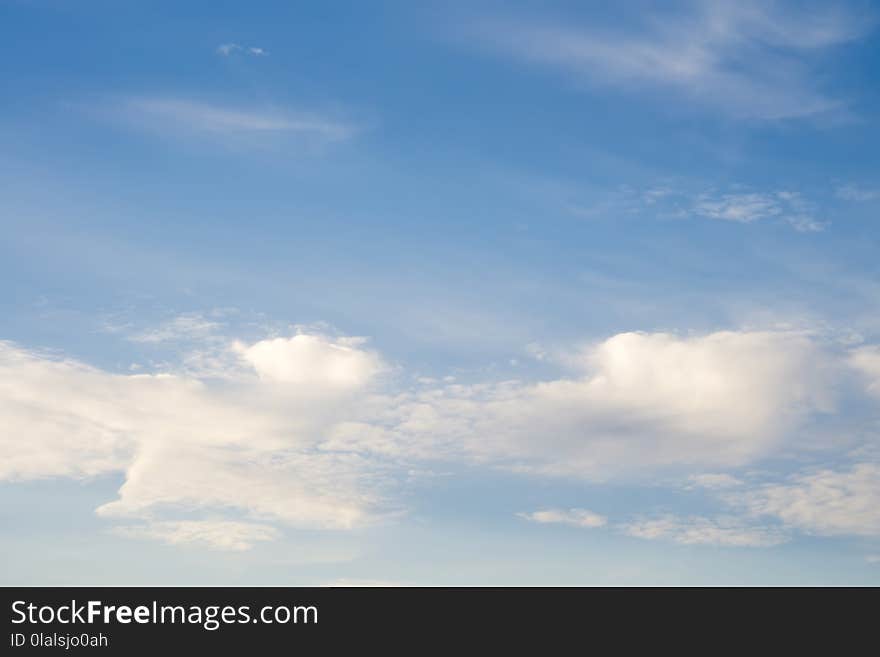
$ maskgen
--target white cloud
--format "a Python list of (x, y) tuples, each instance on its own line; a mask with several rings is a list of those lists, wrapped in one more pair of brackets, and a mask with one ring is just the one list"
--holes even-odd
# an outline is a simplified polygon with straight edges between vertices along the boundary
[(432, 454), (490, 462), (518, 470), (600, 478), (641, 469), (664, 467), (732, 466), (748, 462), (779, 448), (790, 430), (811, 413), (831, 410), (830, 375), (822, 351), (809, 337), (794, 333), (754, 332), (721, 332), (687, 338), (663, 333), (620, 333), (580, 353), (581, 376), (529, 384), (513, 381), (495, 384), (451, 385), (407, 393), (381, 403), (377, 418), (369, 425), (347, 425), (330, 439), (339, 446), (416, 456)]
[(880, 397), (880, 347), (874, 346), (865, 346), (853, 350), (849, 361), (851, 366), (861, 373), (867, 381), (868, 385), (867, 389), (869, 393)]
[[(126, 473), (118, 499), (101, 506), (98, 513), (109, 518), (158, 520), (155, 515), (182, 509), (216, 515), (223, 510), (237, 510), (258, 519), (307, 528), (346, 529), (372, 523), (389, 511), (383, 491), (387, 481), (382, 465), (357, 454), (322, 452), (319, 444), (334, 424), (356, 408), (359, 400), (349, 387), (353, 382), (364, 387), (371, 373), (363, 365), (377, 362), (371, 353), (358, 351), (359, 341), (314, 335), (306, 352), (285, 354), (288, 359), (304, 355), (320, 382), (340, 385), (316, 385), (307, 377), (286, 383), (283, 391), (262, 384), (256, 373), (215, 385), (195, 378), (165, 374), (120, 375), (0, 343), (0, 412), (5, 424), (0, 440), (4, 460), (0, 461), (0, 479), (30, 479), (54, 476), (85, 477), (114, 472)], [(174, 536), (193, 536), (203, 525), (190, 523), (176, 527)], [(143, 533), (166, 531), (172, 525), (151, 525)], [(340, 363), (337, 352), (347, 355)]]
[(555, 67), (596, 83), (609, 83), (641, 91), (651, 86), (685, 94), (688, 100), (717, 107), (732, 115), (745, 118), (780, 119), (807, 116), (841, 109), (842, 103), (820, 91), (810, 68), (811, 56), (823, 53), (823, 49), (858, 38), (866, 31), (866, 17), (847, 14), (841, 7), (812, 7), (758, 2), (704, 2), (691, 5), (691, 10), (641, 13), (642, 22), (622, 28), (623, 23), (604, 29), (595, 25), (581, 28), (562, 23), (550, 24), (536, 19), (485, 22), (476, 35), (497, 48), (524, 60)]
[(782, 210), (778, 199), (771, 195), (755, 193), (741, 193), (739, 194), (725, 194), (715, 198), (704, 195), (698, 200), (694, 207), (695, 213), (708, 218), (748, 223), (758, 220), (780, 215)]
[(813, 473), (796, 475), (785, 483), (766, 485), (754, 491), (730, 497), (729, 502), (743, 507), (753, 516), (769, 516), (777, 518), (787, 526), (809, 533), (821, 535), (839, 535), (880, 536), (880, 466), (873, 463), (859, 463), (846, 470), (823, 470)]
[(734, 518), (720, 518), (712, 519), (696, 516), (681, 518), (670, 514), (658, 518), (641, 520), (621, 526), (624, 533), (634, 537), (652, 540), (665, 540), (684, 545), (709, 545), (729, 547), (771, 547), (787, 541), (787, 536), (779, 530), (771, 527), (749, 526)]
[(253, 523), (217, 520), (200, 520), (196, 521), (161, 521), (142, 525), (122, 526), (115, 528), (114, 532), (123, 536), (135, 538), (147, 538), (161, 541), (171, 545), (202, 545), (218, 550), (241, 551), (250, 549), (256, 542), (274, 540), (278, 535), (278, 530), (270, 526)]
[[(383, 376), (389, 366), (359, 338), (335, 338), (314, 332), (246, 344), (203, 333), (200, 321), (183, 322), (185, 344), (211, 339), (222, 374), (199, 375), (185, 363), (177, 374), (118, 374), (0, 342), (0, 415), (6, 424), (0, 436), (0, 479), (30, 479), (55, 476), (83, 477), (122, 472), (126, 477), (117, 497), (98, 508), (99, 515), (128, 526), (133, 519), (144, 523), (127, 532), (186, 542), (204, 526), (207, 543), (218, 543), (205, 520), (238, 522), (320, 529), (349, 529), (374, 523), (399, 511), (391, 493), (398, 478), (422, 468), (425, 462), (458, 461), (533, 473), (602, 479), (665, 468), (681, 471), (742, 465), (794, 444), (787, 440), (810, 414), (832, 410), (828, 357), (814, 339), (803, 333), (731, 331), (685, 337), (664, 333), (622, 333), (574, 352), (564, 359), (578, 374), (534, 383), (511, 381), (463, 384), (439, 377), (401, 389), (401, 379)], [(563, 511), (549, 509), (523, 515), (536, 522), (597, 523), (600, 516), (578, 509)], [(693, 482), (712, 488), (734, 483), (724, 475), (701, 474)], [(178, 521), (181, 510), (189, 514), (186, 525), (156, 524)]]
[(527, 520), (538, 523), (547, 524), (562, 524), (584, 528), (595, 528), (604, 526), (607, 522), (606, 517), (587, 509), (573, 508), (571, 509), (549, 509), (530, 512), (524, 512), (517, 515)]
[(250, 46), (248, 47), (242, 46), (236, 43), (225, 43), (217, 47), (216, 51), (220, 56), (228, 57), (236, 53), (241, 53), (254, 56), (265, 56), (269, 54), (263, 48)]
[(786, 221), (796, 230), (799, 232), (812, 233), (824, 231), (828, 227), (829, 222), (818, 220), (811, 216), (807, 215), (792, 215), (786, 217)]
[(625, 214), (636, 214), (648, 217), (674, 219), (693, 217), (744, 224), (762, 222), (785, 223), (798, 232), (814, 233), (823, 231), (831, 225), (831, 221), (821, 218), (824, 210), (806, 195), (796, 191), (767, 189), (757, 190), (734, 184), (725, 189), (709, 188), (699, 192), (692, 189), (655, 188), (635, 189), (624, 185), (593, 206), (566, 204), (567, 209), (577, 215), (592, 218)]
[(386, 368), (381, 359), (376, 353), (361, 349), (364, 339), (348, 338), (332, 341), (323, 336), (300, 334), (293, 337), (263, 340), (251, 346), (236, 343), (234, 348), (246, 361), (250, 363), (262, 379), (271, 382), (290, 384), (328, 386), (342, 388), (357, 388), (363, 386)]
[(829, 222), (815, 219), (813, 206), (795, 192), (780, 191), (775, 193), (757, 192), (745, 192), (718, 194), (711, 192), (704, 193), (697, 197), (692, 208), (693, 213), (706, 218), (744, 223), (750, 223), (761, 220), (774, 219), (782, 219), (799, 232), (820, 232), (828, 228)]
[[(20, 480), (54, 476), (87, 477), (122, 469), (129, 460), (135, 445), (131, 437), (132, 424), (138, 420), (117, 404), (118, 383), (125, 379), (129, 395), (145, 394), (150, 384), (142, 376), (117, 377), (68, 359), (64, 360), (19, 349), (7, 342), (0, 342), (0, 415), (3, 419), (3, 429), (0, 433), (0, 450), (4, 456), (0, 461), (0, 479)], [(161, 388), (167, 381), (153, 378), (154, 387)]]

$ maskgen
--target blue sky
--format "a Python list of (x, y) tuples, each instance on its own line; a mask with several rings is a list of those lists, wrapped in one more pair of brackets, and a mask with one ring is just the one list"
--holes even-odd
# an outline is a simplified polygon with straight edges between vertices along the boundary
[(880, 584), (880, 302), (877, 6), (871, 3), (699, 2), (669, 3), (416, 3), (66, 2), (1, 0), (0, 285), (0, 537), (3, 584), (334, 584)]

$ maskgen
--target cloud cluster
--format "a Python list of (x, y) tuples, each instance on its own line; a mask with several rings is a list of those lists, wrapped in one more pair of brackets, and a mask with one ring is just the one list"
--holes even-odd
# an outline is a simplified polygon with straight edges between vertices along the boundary
[(715, 193), (705, 193), (696, 198), (692, 210), (695, 215), (712, 219), (745, 223), (774, 218), (783, 220), (799, 232), (820, 232), (826, 228), (829, 223), (815, 218), (815, 209), (796, 192), (786, 191), (780, 191), (773, 193), (745, 192), (719, 194)]
[[(274, 527), (349, 529), (377, 522), (401, 512), (394, 490), (399, 476), (430, 461), (479, 464), (521, 472), (602, 480), (667, 470), (695, 474), (693, 485), (736, 495), (749, 516), (771, 515), (787, 526), (822, 533), (865, 533), (880, 528), (876, 466), (864, 465), (848, 473), (823, 473), (753, 490), (726, 474), (698, 474), (708, 467), (730, 468), (795, 448), (796, 431), (815, 414), (833, 412), (835, 381), (845, 366), (876, 376), (874, 353), (864, 346), (841, 358), (833, 356), (815, 337), (797, 332), (729, 331), (690, 336), (661, 333), (622, 333), (570, 351), (567, 376), (537, 382), (501, 381), (462, 384), (437, 378), (412, 386), (362, 339), (304, 332), (245, 343), (211, 334), (212, 348), (221, 343), (223, 376), (200, 376), (185, 367), (176, 373), (122, 374), (0, 342), (0, 413), (5, 425), (0, 441), (0, 480), (125, 474), (118, 498), (100, 506), (97, 513), (120, 524), (125, 535), (151, 537), (175, 544), (191, 543), (238, 550), (275, 536)], [(718, 521), (678, 522), (665, 518), (631, 524), (629, 534), (670, 538), (673, 542), (768, 543), (774, 540), (766, 531)], [(588, 510), (543, 509), (522, 516), (535, 522), (599, 527), (606, 519)], [(197, 344), (206, 328), (191, 318), (173, 324)]]
[(749, 514), (756, 517), (767, 516), (776, 518), (789, 527), (812, 534), (823, 535), (850, 535), (880, 537), (880, 465), (873, 463), (857, 463), (848, 469), (840, 470), (821, 470), (817, 472), (796, 475), (785, 483), (766, 485), (756, 490), (743, 493), (731, 498), (731, 502), (744, 507)]

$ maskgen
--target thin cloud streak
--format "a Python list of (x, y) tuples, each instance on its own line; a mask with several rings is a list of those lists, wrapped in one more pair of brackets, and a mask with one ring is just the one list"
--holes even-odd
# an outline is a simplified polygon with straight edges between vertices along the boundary
[(708, 2), (694, 4), (691, 11), (649, 16), (643, 23), (626, 30), (604, 30), (591, 27), (578, 28), (568, 24), (509, 19), (483, 21), (472, 33), (495, 49), (523, 61), (555, 68), (594, 83), (609, 84), (641, 92), (650, 87), (686, 93), (693, 102), (715, 107), (736, 118), (768, 120), (800, 118), (821, 114), (845, 112), (845, 102), (821, 91), (811, 70), (809, 57), (863, 36), (870, 21), (837, 8), (824, 8), (813, 13), (779, 3), (734, 3)]
[(352, 125), (317, 115), (272, 110), (244, 109), (177, 98), (145, 97), (126, 99), (119, 108), (122, 114), (130, 120), (154, 127), (183, 130), (190, 132), (227, 134), (244, 133), (284, 133), (318, 137), (325, 140), (334, 141), (343, 140), (353, 135), (354, 129)]

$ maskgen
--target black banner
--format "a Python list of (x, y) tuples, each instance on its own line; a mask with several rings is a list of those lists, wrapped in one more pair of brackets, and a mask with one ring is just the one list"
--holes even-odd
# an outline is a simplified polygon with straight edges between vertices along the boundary
[(802, 643), (837, 651), (860, 641), (876, 644), (877, 589), (644, 589), (490, 588), (8, 588), (2, 590), (5, 632), (2, 655), (37, 651), (118, 654), (138, 654), (185, 650), (251, 653), (254, 649), (277, 648), (296, 652), (302, 650), (371, 649), (417, 654), (438, 649), (467, 653), (476, 646), (527, 649), (546, 654), (593, 651), (601, 644), (619, 649), (699, 646), (708, 635), (714, 645), (703, 645), (707, 652), (735, 646), (753, 651), (772, 642), (783, 648)]

